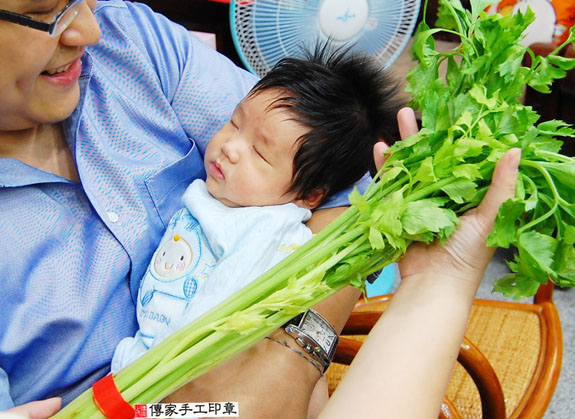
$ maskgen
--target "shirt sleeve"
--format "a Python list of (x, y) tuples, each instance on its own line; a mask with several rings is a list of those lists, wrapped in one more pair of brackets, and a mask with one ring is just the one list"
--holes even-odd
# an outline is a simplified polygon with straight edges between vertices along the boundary
[(203, 155), (206, 146), (213, 135), (231, 116), (235, 107), (249, 91), (257, 80), (256, 76), (237, 66), (229, 59), (200, 40), (185, 28), (154, 12), (145, 5), (138, 3), (124, 2), (131, 11), (132, 19), (143, 49), (149, 56), (152, 64), (155, 68), (165, 93), (189, 137), (194, 139)]
[(349, 206), (350, 204), (349, 195), (355, 187), (358, 189), (359, 193), (363, 195), (372, 181), (372, 176), (367, 172), (363, 177), (350, 187), (343, 190), (335, 194), (320, 206), (318, 209), (323, 209), (336, 207)]
[(0, 367), (0, 412), (14, 407), (14, 403), (10, 394), (10, 389), (8, 377), (4, 370)]

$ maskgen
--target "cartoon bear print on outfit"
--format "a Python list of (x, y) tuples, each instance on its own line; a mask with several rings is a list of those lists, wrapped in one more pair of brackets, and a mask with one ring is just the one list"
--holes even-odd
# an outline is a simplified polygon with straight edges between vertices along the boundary
[(214, 257), (202, 236), (202, 232), (196, 219), (191, 215), (187, 209), (181, 209), (171, 220), (161, 243), (153, 257), (146, 274), (141, 283), (138, 301), (138, 319), (140, 326), (140, 334), (146, 346), (150, 347), (153, 340), (160, 332), (169, 327), (173, 320), (181, 317), (216, 263)]

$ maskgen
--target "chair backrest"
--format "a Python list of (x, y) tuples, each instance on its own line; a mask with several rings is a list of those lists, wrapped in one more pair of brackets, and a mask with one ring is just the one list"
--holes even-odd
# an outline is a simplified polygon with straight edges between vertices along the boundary
[[(473, 307), (465, 339), (462, 343), (456, 368), (452, 377), (447, 395), (440, 414), (441, 418), (478, 417), (495, 419), (504, 418), (533, 418), (542, 417), (549, 403), (558, 380), (561, 365), (562, 347), (561, 327), (558, 314), (552, 300), (553, 284), (541, 286), (532, 304), (502, 301), (476, 300)], [(382, 314), (392, 298), (392, 294), (359, 301), (343, 330), (333, 363), (327, 373), (330, 392), (334, 390), (371, 328)]]

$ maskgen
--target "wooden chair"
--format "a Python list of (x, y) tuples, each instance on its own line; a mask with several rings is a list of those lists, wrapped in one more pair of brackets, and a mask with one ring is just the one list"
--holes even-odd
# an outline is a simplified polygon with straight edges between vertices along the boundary
[[(477, 299), (473, 306), (466, 334), (439, 418), (541, 418), (550, 402), (559, 377), (562, 355), (562, 336), (559, 315), (552, 301), (553, 284), (541, 286), (532, 303), (507, 302)], [(327, 372), (330, 394), (334, 390), (369, 331), (385, 309), (393, 295), (386, 295), (358, 302), (342, 333), (333, 364)]]

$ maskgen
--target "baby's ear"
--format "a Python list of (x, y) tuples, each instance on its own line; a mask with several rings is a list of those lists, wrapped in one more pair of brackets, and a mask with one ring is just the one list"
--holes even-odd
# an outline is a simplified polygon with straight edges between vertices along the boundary
[(297, 204), (305, 208), (312, 210), (318, 207), (323, 200), (326, 194), (326, 190), (319, 188), (307, 194), (305, 198), (298, 200)]

